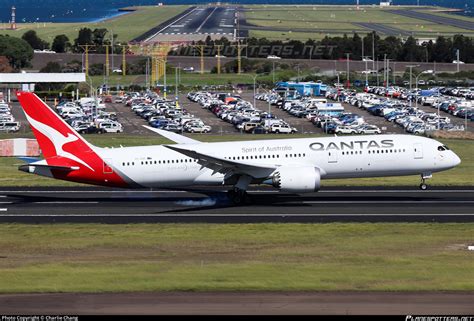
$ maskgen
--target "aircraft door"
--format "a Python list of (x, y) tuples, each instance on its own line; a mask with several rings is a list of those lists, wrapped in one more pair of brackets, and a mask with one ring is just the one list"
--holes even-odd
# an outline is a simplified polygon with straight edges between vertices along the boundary
[(103, 173), (106, 174), (113, 174), (112, 159), (104, 159), (103, 166)]
[(423, 147), (421, 143), (416, 143), (418, 144), (414, 144), (414, 158), (417, 159), (423, 159)]
[(332, 150), (328, 151), (328, 162), (331, 163), (337, 163), (338, 161), (338, 152), (335, 150)]

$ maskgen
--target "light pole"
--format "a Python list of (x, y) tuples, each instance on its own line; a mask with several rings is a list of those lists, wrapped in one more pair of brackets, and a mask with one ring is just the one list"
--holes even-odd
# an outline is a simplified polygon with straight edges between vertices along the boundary
[(175, 70), (175, 104), (177, 108), (179, 105), (179, 101), (178, 103), (179, 98), (178, 85), (178, 75), (179, 67), (173, 67)]
[(422, 71), (422, 72), (417, 75), (416, 75), (415, 79), (416, 83), (416, 87), (415, 100), (416, 115), (417, 117), (418, 111), (418, 103), (417, 99), (418, 95), (418, 81), (419, 77), (425, 74), (427, 74), (427, 72), (426, 71)]
[(346, 53), (347, 69), (347, 89), (350, 89), (350, 68), (349, 61), (350, 53)]
[(363, 56), (363, 58), (365, 61), (365, 69), (366, 77), (365, 86), (368, 87), (368, 73), (369, 75), (368, 68), (368, 60), (369, 56)]
[(254, 75), (256, 76), (251, 76), (253, 79), (253, 107), (256, 108), (256, 79), (258, 76), (258, 74)]
[[(411, 94), (412, 91), (412, 74), (413, 68), (419, 67), (419, 65), (410, 65), (406, 66), (410, 69), (409, 84), (409, 88)], [(412, 101), (410, 98), (410, 108), (412, 104)]]

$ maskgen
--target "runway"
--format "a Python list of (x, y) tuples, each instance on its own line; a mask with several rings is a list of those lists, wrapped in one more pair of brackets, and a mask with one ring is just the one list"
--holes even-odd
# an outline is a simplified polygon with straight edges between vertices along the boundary
[(0, 222), (43, 223), (61, 222), (96, 223), (146, 223), (161, 222), (184, 223), (200, 222), (215, 223), (250, 223), (267, 222), (284, 223), (299, 222), (303, 223), (348, 222), (474, 222), (474, 187), (462, 188), (439, 188), (426, 191), (420, 191), (414, 188), (349, 188), (326, 188), (317, 193), (299, 195), (280, 193), (274, 190), (262, 188), (252, 189), (250, 193), (252, 205), (235, 206), (227, 200), (224, 188), (208, 189), (191, 192), (175, 190), (119, 190), (95, 188), (21, 188), (0, 190)]
[(185, 14), (178, 16), (178, 18), (164, 27), (146, 40), (152, 42), (165, 36), (188, 35), (192, 36), (201, 35), (208, 36), (206, 35), (233, 37), (235, 32), (236, 13), (236, 9), (231, 7), (211, 7), (197, 7)]
[(423, 20), (431, 22), (438, 24), (442, 24), (468, 30), (474, 30), (474, 23), (466, 20), (456, 19), (453, 15), (453, 18), (441, 16), (413, 10), (391, 10), (390, 13), (396, 14), (407, 17), (417, 19)]
[(411, 35), (411, 33), (394, 27), (392, 25), (379, 23), (367, 23), (361, 22), (357, 23), (353, 23), (366, 29), (375, 31), (381, 34), (384, 34), (390, 36), (407, 36)]

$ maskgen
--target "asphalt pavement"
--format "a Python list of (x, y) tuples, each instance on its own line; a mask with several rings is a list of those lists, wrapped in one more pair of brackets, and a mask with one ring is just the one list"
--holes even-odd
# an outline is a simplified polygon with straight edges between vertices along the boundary
[(390, 13), (395, 14), (411, 18), (423, 20), (431, 22), (438, 24), (447, 25), (463, 29), (470, 30), (474, 30), (474, 24), (473, 22), (455, 18), (441, 16), (423, 12), (414, 10), (391, 10)]
[(232, 7), (209, 6), (205, 7), (197, 7), (192, 10), (171, 23), (160, 30), (154, 35), (146, 40), (150, 42), (159, 41), (164, 39), (168, 40), (172, 39), (168, 36), (175, 36), (173, 39), (177, 41), (181, 38), (184, 40), (189, 39), (189, 36), (204, 36), (204, 38), (209, 35), (219, 38), (224, 36), (230, 38), (234, 36), (236, 25), (236, 17), (235, 15), (236, 9)]
[(0, 222), (46, 223), (55, 222), (137, 223), (144, 222), (165, 222), (186, 223), (197, 222), (220, 223), (247, 223), (270, 222), (280, 223), (303, 222), (312, 223), (325, 222), (474, 222), (474, 187), (444, 188), (435, 188), (422, 192), (414, 187), (397, 188), (359, 187), (325, 188), (319, 192), (302, 195), (282, 193), (269, 188), (254, 188), (249, 191), (251, 203), (243, 206), (235, 206), (226, 198), (226, 187), (197, 187), (191, 191), (175, 190), (122, 190), (95, 188), (59, 188), (4, 188), (0, 190)]

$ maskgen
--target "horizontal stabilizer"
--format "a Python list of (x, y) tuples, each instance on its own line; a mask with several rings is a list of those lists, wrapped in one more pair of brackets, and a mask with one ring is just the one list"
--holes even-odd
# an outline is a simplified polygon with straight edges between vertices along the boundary
[(41, 168), (53, 170), (65, 171), (67, 172), (79, 170), (80, 168), (76, 166), (59, 166), (43, 164), (39, 164), (31, 163), (32, 164), (27, 164), (19, 166), (18, 170), (29, 173), (35, 172), (34, 171), (36, 167)]

